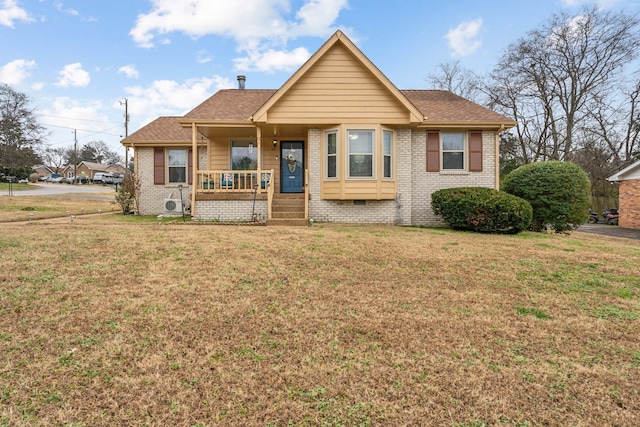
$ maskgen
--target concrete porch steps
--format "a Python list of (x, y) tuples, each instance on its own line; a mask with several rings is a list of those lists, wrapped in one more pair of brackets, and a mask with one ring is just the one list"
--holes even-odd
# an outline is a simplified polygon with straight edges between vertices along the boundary
[(271, 210), (272, 210), (272, 218), (268, 220), (267, 225), (284, 226), (307, 226), (307, 219), (305, 219), (305, 205), (304, 194), (295, 194), (274, 194)]

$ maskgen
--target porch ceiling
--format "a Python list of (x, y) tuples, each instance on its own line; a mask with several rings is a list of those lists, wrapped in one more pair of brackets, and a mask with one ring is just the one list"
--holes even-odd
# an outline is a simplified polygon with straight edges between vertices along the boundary
[[(255, 138), (257, 135), (257, 126), (248, 124), (247, 126), (212, 127), (204, 125), (198, 125), (198, 132), (204, 136), (211, 140), (218, 139), (245, 138)], [(306, 139), (307, 133), (310, 126), (306, 125), (261, 125), (261, 130), (262, 138), (266, 140), (279, 139), (302, 138)]]

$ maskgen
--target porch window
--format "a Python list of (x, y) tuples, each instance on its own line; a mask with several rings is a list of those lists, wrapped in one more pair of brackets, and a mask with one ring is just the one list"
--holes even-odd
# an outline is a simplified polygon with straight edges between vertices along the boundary
[(373, 130), (347, 130), (348, 150), (348, 176), (351, 178), (373, 178), (374, 165), (373, 142), (375, 139)]
[(257, 145), (252, 141), (232, 141), (231, 146), (231, 170), (257, 170)]
[(184, 149), (171, 149), (167, 151), (168, 163), (167, 161), (169, 183), (187, 183), (187, 162), (188, 150)]
[(392, 161), (393, 139), (393, 132), (389, 131), (383, 131), (383, 178), (392, 178)]
[(337, 171), (337, 131), (330, 131), (325, 133), (326, 150), (325, 165), (326, 174), (326, 178), (338, 178)]
[(465, 133), (441, 133), (442, 153), (442, 170), (465, 170)]

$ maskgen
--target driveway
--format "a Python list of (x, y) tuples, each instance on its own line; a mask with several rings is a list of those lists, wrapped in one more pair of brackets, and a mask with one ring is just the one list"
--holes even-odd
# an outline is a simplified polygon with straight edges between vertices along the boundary
[(640, 240), (640, 230), (636, 229), (624, 228), (617, 226), (612, 226), (604, 224), (590, 224), (586, 223), (578, 227), (577, 231), (602, 235), (626, 238)]
[[(95, 185), (78, 185), (51, 183), (39, 183), (37, 184), (30, 184), (30, 189), (20, 190), (13, 190), (12, 196), (60, 196), (76, 198), (89, 198), (94, 199), (113, 198), (116, 188), (112, 185), (105, 186)], [(8, 195), (8, 191), (1, 191), (0, 196), (4, 196)], [(105, 196), (100, 196), (103, 192)]]

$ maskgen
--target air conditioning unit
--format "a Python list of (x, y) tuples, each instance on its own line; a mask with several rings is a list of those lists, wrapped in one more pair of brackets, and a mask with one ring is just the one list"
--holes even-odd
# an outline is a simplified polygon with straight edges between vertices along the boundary
[(164, 205), (166, 213), (166, 214), (170, 215), (172, 214), (177, 215), (181, 215), (182, 213), (182, 200), (169, 198), (164, 200)]

